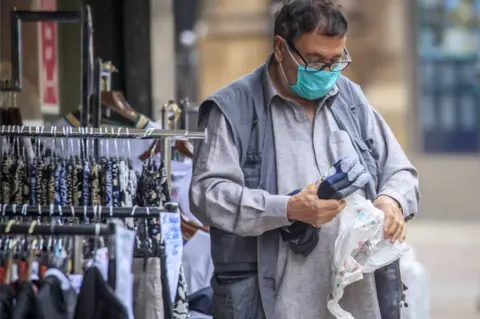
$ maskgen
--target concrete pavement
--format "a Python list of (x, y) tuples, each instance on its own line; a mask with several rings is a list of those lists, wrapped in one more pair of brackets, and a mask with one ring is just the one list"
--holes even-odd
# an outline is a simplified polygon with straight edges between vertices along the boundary
[(458, 222), (450, 221), (440, 222), (424, 220), (415, 220), (409, 223), (407, 242), (414, 247), (418, 260), (426, 267), (429, 274), (431, 305), (431, 318), (418, 318), (422, 319), (480, 319), (480, 313), (476, 311), (475, 307), (480, 294), (480, 221), (466, 222)]

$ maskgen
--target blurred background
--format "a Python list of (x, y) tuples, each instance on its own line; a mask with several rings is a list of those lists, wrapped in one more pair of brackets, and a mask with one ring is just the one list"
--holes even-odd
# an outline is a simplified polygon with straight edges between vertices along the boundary
[[(418, 260), (427, 269), (429, 290), (424, 297), (430, 300), (430, 319), (480, 318), (474, 307), (480, 293), (480, 218), (478, 196), (480, 172), (480, 100), (478, 63), (480, 46), (480, 0), (340, 0), (348, 14), (350, 25), (348, 45), (353, 61), (346, 74), (361, 85), (371, 103), (385, 118), (420, 172), (422, 197), (421, 208), (417, 218), (410, 225), (409, 243), (413, 246)], [(195, 105), (211, 93), (263, 63), (271, 51), (272, 41), (273, 14), (279, 2), (268, 0), (1, 0), (0, 46), (0, 80), (8, 80), (11, 75), (11, 37), (10, 12), (15, 7), (19, 10), (78, 10), (84, 5), (90, 5), (92, 11), (94, 55), (110, 62), (119, 70), (112, 75), (111, 90), (121, 91), (132, 107), (154, 120), (159, 120), (162, 107), (167, 101), (189, 99), (190, 128), (195, 127)], [(23, 22), (22, 29), (23, 88), (17, 100), (26, 126), (47, 124), (79, 107), (81, 95), (81, 27), (77, 24), (37, 23)]]

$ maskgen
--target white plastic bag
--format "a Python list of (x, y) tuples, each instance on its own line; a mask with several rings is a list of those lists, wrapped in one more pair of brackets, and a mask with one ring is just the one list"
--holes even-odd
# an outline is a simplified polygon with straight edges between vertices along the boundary
[(342, 297), (346, 286), (363, 278), (363, 273), (370, 273), (382, 267), (391, 263), (401, 257), (409, 248), (406, 244), (397, 242), (393, 243), (384, 239), (384, 213), (380, 210), (374, 207), (370, 201), (357, 194), (355, 194), (346, 198), (346, 206), (339, 216), (340, 220), (339, 233), (335, 243), (335, 249), (332, 267), (333, 271), (333, 289), (327, 305), (331, 313), (338, 319), (355, 319), (352, 315), (341, 308), (338, 302)]

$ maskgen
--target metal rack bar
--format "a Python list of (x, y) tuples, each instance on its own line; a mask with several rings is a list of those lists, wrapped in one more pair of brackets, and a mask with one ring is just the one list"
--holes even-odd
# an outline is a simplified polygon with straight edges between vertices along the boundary
[(79, 23), (81, 18), (81, 11), (34, 11), (16, 10), (18, 11), (13, 11), (19, 20), (26, 22), (51, 21), (62, 23)]
[(91, 102), (90, 98), (94, 92), (93, 83), (94, 64), (93, 47), (93, 22), (90, 5), (84, 5), (81, 11), (81, 67), (82, 71), (81, 94), (82, 92), (81, 101), (82, 108), (81, 113), (81, 126), (86, 127), (90, 126), (90, 112)]
[(103, 128), (81, 127), (74, 128), (66, 127), (47, 127), (17, 126), (0, 126), (0, 136), (42, 137), (61, 138), (98, 138), (103, 139), (107, 138), (120, 139), (160, 139), (166, 137), (170, 137), (174, 140), (202, 139), (205, 137), (205, 133), (201, 132), (182, 130), (143, 129), (115, 128)]
[[(94, 93), (92, 96), (92, 104), (91, 102), (92, 110), (92, 127), (96, 128), (100, 128), (101, 118), (101, 108), (102, 104), (101, 100), (102, 84), (102, 70), (103, 66), (102, 59), (98, 58), (95, 63), (93, 84), (94, 86)], [(94, 150), (95, 158), (98, 159), (100, 154), (100, 144), (97, 138), (94, 141)]]
[(107, 236), (115, 234), (115, 224), (111, 223), (109, 224), (65, 225), (25, 223), (13, 223), (0, 223), (0, 234), (4, 235), (7, 234), (18, 235), (22, 234), (41, 235), (60, 235), (83, 236)]
[[(167, 183), (170, 189), (172, 184), (171, 181), (171, 165), (172, 153), (171, 138), (168, 137), (163, 140), (163, 152), (162, 156), (165, 167), (165, 170), (167, 179)], [(169, 112), (172, 101), (170, 101), (163, 105), (162, 112), (162, 129), (170, 129)]]
[(8, 216), (9, 217), (23, 217), (75, 217), (98, 218), (102, 217), (123, 218), (155, 218), (161, 213), (176, 213), (178, 207), (178, 203), (166, 203), (163, 208), (151, 207), (112, 207), (90, 206), (59, 206), (53, 205), (49, 206), (23, 205), (2, 205), (0, 211), (0, 217)]

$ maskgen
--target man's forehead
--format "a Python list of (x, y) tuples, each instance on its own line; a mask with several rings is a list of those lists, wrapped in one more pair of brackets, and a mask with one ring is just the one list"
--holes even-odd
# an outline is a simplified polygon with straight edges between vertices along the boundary
[(326, 58), (331, 58), (342, 54), (346, 44), (347, 37), (328, 36), (320, 35), (316, 33), (308, 33), (310, 34), (305, 34), (299, 37), (295, 43), (296, 48), (302, 52), (306, 56), (318, 56)]

